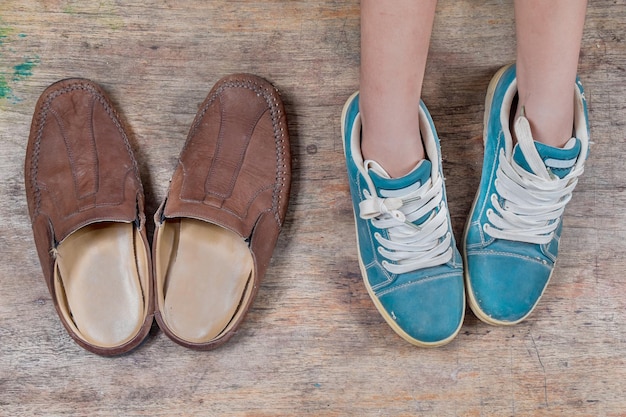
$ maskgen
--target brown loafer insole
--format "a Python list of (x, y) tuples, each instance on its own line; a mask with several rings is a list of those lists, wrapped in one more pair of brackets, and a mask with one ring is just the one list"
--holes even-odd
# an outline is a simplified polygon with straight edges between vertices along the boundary
[(140, 275), (147, 272), (147, 258), (140, 253), (136, 253), (135, 231), (132, 224), (107, 222), (86, 226), (69, 235), (57, 248), (55, 275), (55, 286), (59, 304), (67, 321), (79, 337), (92, 344), (103, 347), (112, 347), (119, 346), (133, 338), (140, 331), (146, 315), (144, 297)]
[(198, 220), (185, 218), (166, 221), (159, 232), (157, 247), (157, 290), (162, 318), (170, 331), (183, 340), (193, 343), (207, 343), (220, 336), (237, 315), (239, 308), (250, 296), (252, 288), (248, 285), (253, 275), (253, 259), (247, 244), (242, 238), (233, 232), (216, 225)]

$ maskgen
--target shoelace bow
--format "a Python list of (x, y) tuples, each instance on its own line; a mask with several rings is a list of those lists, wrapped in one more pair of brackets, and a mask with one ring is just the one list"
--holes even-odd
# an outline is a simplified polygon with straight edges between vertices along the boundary
[(490, 223), (484, 225), (485, 232), (495, 238), (538, 244), (546, 244), (551, 241), (558, 226), (566, 205), (571, 199), (573, 191), (583, 170), (582, 166), (573, 168), (571, 172), (563, 178), (558, 177), (548, 171), (534, 148), (532, 137), (527, 137), (530, 133), (530, 128), (525, 119), (520, 123), (516, 123), (516, 132), (520, 140), (518, 143), (525, 149), (532, 145), (533, 150), (525, 150), (524, 153), (531, 167), (542, 175), (536, 175), (527, 171), (514, 161), (507, 158), (503, 149), (499, 155), (499, 166), (497, 170), (495, 183), (496, 193), (491, 194), (491, 200), (494, 210), (489, 209), (486, 214)]
[[(400, 274), (428, 267), (444, 264), (452, 258), (451, 235), (448, 231), (446, 206), (443, 202), (443, 180), (440, 176), (433, 185), (431, 178), (416, 190), (408, 193), (401, 198), (394, 197), (382, 198), (377, 196), (375, 192), (364, 190), (365, 199), (359, 203), (360, 218), (371, 221), (373, 226), (379, 229), (387, 231), (387, 237), (383, 237), (380, 233), (375, 233), (375, 238), (380, 245), (378, 249), (379, 254), (388, 260), (382, 262), (383, 267), (391, 273)], [(417, 226), (415, 221), (428, 215), (427, 219)]]

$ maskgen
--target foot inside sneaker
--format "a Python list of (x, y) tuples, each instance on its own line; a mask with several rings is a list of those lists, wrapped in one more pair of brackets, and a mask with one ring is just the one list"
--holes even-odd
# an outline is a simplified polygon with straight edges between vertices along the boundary
[(468, 301), (476, 316), (489, 324), (508, 325), (518, 323), (530, 315), (547, 287), (556, 261), (562, 225), (563, 212), (582, 173), (589, 147), (587, 109), (582, 87), (578, 81), (575, 89), (573, 138), (561, 149), (533, 141), (528, 120), (521, 116), (514, 125), (517, 143), (514, 147), (509, 125), (510, 112), (517, 90), (514, 65), (500, 69), (489, 86), (485, 108), (485, 151), (481, 182), (466, 225), (463, 250)]
[(410, 343), (425, 347), (441, 346), (451, 341), (459, 331), (464, 317), (465, 303), (461, 258), (454, 241), (447, 207), (438, 138), (425, 106), (420, 105), (420, 126), (428, 159), (422, 161), (408, 174), (401, 178), (391, 178), (379, 164), (370, 160), (364, 161), (360, 149), (361, 128), (357, 93), (346, 102), (342, 118), (342, 129), (349, 182), (355, 217), (359, 263), (366, 288), (376, 307), (393, 330)]

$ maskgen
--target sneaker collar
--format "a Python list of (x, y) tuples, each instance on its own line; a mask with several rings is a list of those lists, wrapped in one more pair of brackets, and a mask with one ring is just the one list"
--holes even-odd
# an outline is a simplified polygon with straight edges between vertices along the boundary
[[(419, 112), (420, 126), (424, 147), (429, 164), (424, 165), (430, 167), (430, 174), (425, 178), (431, 177), (434, 179), (439, 176), (439, 160), (437, 144), (434, 134), (434, 127), (429, 117), (424, 109), (423, 103), (420, 103)], [(357, 168), (362, 174), (368, 184), (368, 188), (373, 189), (375, 185), (370, 177), (370, 173), (375, 172), (371, 170), (371, 163), (375, 161), (370, 161), (370, 167), (366, 166), (367, 161), (364, 161), (361, 151), (361, 134), (362, 126), (360, 113), (358, 113), (352, 126), (350, 142), (350, 150), (351, 156)], [(377, 164), (379, 168), (378, 173), (385, 172), (381, 177), (388, 176), (384, 170)], [(420, 176), (426, 175), (425, 172), (420, 171)], [(418, 169), (417, 165), (414, 170)]]
[(398, 178), (391, 178), (385, 170), (377, 162), (370, 160), (366, 160), (364, 165), (380, 197), (395, 197), (394, 192), (400, 190), (405, 194), (422, 186), (431, 176), (432, 163), (426, 159), (421, 161), (405, 176)]
[(518, 142), (513, 149), (512, 159), (521, 167), (527, 171), (547, 180), (557, 177), (562, 179), (570, 173), (574, 167), (577, 161), (582, 149), (581, 141), (573, 136), (563, 148), (556, 148), (533, 140), (529, 122), (523, 115), (515, 122), (514, 128)]
[[(528, 123), (527, 119), (520, 117), (516, 122), (514, 127), (518, 141), (514, 151), (512, 135), (509, 128), (511, 111), (517, 92), (517, 79), (513, 78), (505, 91), (500, 111), (500, 122), (505, 144), (505, 154), (515, 160), (520, 166), (524, 166), (520, 153), (537, 153), (541, 159), (573, 159), (573, 153), (577, 151), (575, 165), (568, 170), (552, 171), (552, 174), (562, 178), (575, 168), (581, 168), (588, 156), (589, 148), (589, 127), (585, 112), (586, 106), (586, 100), (579, 81), (577, 81), (573, 103), (574, 109), (574, 117), (573, 136), (564, 149), (571, 149), (571, 153), (562, 154), (557, 157), (557, 153), (552, 150), (547, 150), (548, 146), (533, 141), (530, 132), (530, 127), (519, 126), (519, 130), (526, 128), (531, 139), (530, 144), (525, 144), (524, 149), (518, 151), (519, 142), (518, 123)], [(538, 166), (526, 170), (544, 178), (551, 177), (545, 167), (547, 163), (543, 162), (543, 172)], [(552, 148), (557, 151), (562, 149)]]

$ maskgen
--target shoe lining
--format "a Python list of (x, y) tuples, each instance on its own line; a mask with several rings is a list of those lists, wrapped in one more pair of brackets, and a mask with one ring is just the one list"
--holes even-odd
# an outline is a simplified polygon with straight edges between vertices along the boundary
[(253, 286), (248, 284), (252, 281), (254, 270), (253, 258), (246, 242), (234, 232), (210, 223), (194, 219), (167, 219), (162, 225), (157, 236), (155, 260), (159, 309), (163, 320), (171, 332), (179, 338), (191, 343), (208, 343), (224, 334), (236, 323), (252, 293)]
[(90, 344), (101, 347), (113, 347), (120, 346), (129, 341), (138, 334), (145, 320), (148, 304), (144, 290), (149, 284), (149, 269), (147, 252), (133, 224), (105, 222), (86, 226), (71, 234), (57, 246), (54, 284), (58, 303), (65, 320), (77, 336)]

